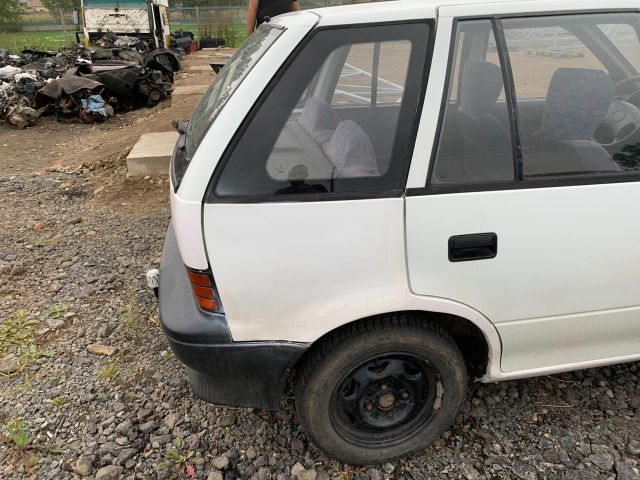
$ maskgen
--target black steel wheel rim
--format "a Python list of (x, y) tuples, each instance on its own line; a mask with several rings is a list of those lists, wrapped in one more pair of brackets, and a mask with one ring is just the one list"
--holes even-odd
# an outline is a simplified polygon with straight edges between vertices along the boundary
[(416, 355), (408, 353), (389, 353), (379, 356), (372, 357), (362, 362), (349, 371), (338, 383), (332, 395), (330, 415), (333, 426), (341, 437), (350, 442), (367, 446), (381, 447), (401, 443), (415, 434), (434, 417), (440, 407), (444, 390), (438, 371), (426, 360)]

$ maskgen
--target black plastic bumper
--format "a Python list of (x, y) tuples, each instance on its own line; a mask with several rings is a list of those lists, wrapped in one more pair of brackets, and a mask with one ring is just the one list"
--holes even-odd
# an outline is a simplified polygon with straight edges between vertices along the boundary
[(254, 407), (275, 410), (279, 408), (281, 395), (290, 370), (308, 347), (308, 344), (293, 343), (277, 341), (261, 342), (233, 342), (225, 317), (221, 314), (208, 314), (199, 309), (193, 297), (185, 267), (179, 252), (172, 225), (170, 225), (166, 236), (160, 271), (159, 302), (161, 324), (172, 350), (180, 361), (188, 367), (188, 377), (194, 393), (208, 402), (224, 405)]

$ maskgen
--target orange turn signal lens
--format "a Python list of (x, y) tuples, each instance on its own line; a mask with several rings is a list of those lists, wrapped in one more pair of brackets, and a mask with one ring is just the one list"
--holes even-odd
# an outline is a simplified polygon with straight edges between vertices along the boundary
[(196, 296), (201, 297), (205, 299), (213, 299), (215, 298), (213, 290), (211, 288), (203, 287), (193, 284), (192, 285), (192, 289)]
[(195, 273), (187, 269), (189, 278), (192, 284), (204, 287), (212, 287), (211, 280), (207, 275), (203, 274)]
[(201, 298), (203, 297), (196, 296), (197, 304), (198, 302), (199, 306), (205, 310), (212, 311), (217, 311), (219, 308), (218, 304), (215, 299)]
[(213, 281), (211, 274), (195, 272), (187, 268), (187, 271), (193, 293), (196, 301), (203, 310), (214, 312), (219, 312), (221, 307), (216, 294)]

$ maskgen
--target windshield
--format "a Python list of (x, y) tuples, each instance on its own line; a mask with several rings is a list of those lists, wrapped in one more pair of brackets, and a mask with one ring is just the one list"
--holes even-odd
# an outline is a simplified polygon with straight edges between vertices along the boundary
[(229, 60), (214, 80), (194, 111), (190, 120), (186, 138), (186, 151), (188, 159), (192, 157), (207, 131), (230, 97), (253, 67), (280, 35), (284, 31), (283, 27), (264, 23), (247, 40), (244, 44)]

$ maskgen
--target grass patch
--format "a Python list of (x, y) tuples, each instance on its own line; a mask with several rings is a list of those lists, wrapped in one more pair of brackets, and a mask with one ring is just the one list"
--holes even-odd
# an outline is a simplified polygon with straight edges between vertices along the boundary
[(116, 379), (120, 374), (120, 367), (115, 362), (111, 362), (103, 367), (100, 372), (100, 378), (105, 381), (109, 382)]
[(69, 32), (65, 33), (61, 31), (42, 31), (40, 32), (12, 32), (0, 33), (0, 48), (4, 48), (8, 49), (13, 53), (17, 53), (26, 48), (32, 48), (44, 50), (58, 50), (64, 47), (71, 47), (76, 43), (75, 32)]
[(27, 426), (22, 420), (16, 418), (12, 418), (6, 423), (5, 427), (9, 434), (8, 437), (9, 441), (17, 448), (20, 450), (24, 450), (30, 443)]
[(165, 350), (160, 353), (162, 359), (167, 361), (171, 361), (175, 360), (175, 355), (172, 350), (168, 349), (169, 350)]
[(59, 244), (59, 239), (54, 237), (37, 237), (32, 239), (31, 244), (39, 248), (42, 248), (46, 246), (55, 246)]
[(48, 314), (49, 318), (57, 319), (63, 316), (68, 312), (71, 311), (71, 307), (67, 305), (55, 304), (49, 306)]
[(68, 401), (67, 397), (63, 396), (58, 396), (56, 397), (55, 397), (50, 400), (53, 406), (60, 407), (67, 405)]
[(195, 455), (195, 451), (184, 449), (184, 443), (182, 437), (176, 437), (173, 442), (174, 448), (170, 449), (166, 451), (166, 458), (158, 465), (162, 468), (172, 467), (176, 470), (176, 474), (184, 468), (185, 472), (188, 477), (195, 478), (195, 468), (187, 462)]
[(14, 448), (10, 449), (6, 448), (7, 453), (4, 464), (8, 469), (4, 472), (18, 472), (22, 473), (21, 478), (30, 479), (35, 478), (39, 465), (40, 456), (35, 452), (41, 452), (47, 455), (52, 454), (61, 454), (62, 450), (43, 444), (37, 444), (30, 438), (28, 428), (24, 421), (18, 418), (12, 418), (4, 425), (4, 429), (8, 434), (0, 434), (0, 442)]
[(42, 356), (51, 356), (55, 354), (51, 351), (40, 351), (36, 339), (36, 328), (39, 322), (28, 318), (25, 310), (19, 310), (14, 317), (7, 320), (0, 326), (0, 356), (12, 351), (18, 356), (20, 365), (22, 367), (28, 366)]
[(14, 317), (5, 321), (0, 327), (0, 355), (3, 355), (9, 351), (15, 352), (19, 358), (20, 366), (28, 365), (35, 361), (39, 355), (36, 340), (35, 329), (37, 321), (28, 319), (26, 314), (23, 310), (19, 310)]
[(38, 323), (34, 320), (29, 320), (25, 311), (20, 309), (15, 315), (15, 317), (7, 320), (0, 326), (0, 354), (6, 353), (9, 349), (14, 348), (18, 349), (25, 348), (35, 344), (35, 326)]
[(131, 332), (135, 326), (139, 324), (140, 318), (140, 314), (136, 305), (135, 301), (131, 299), (126, 306), (121, 309), (119, 313), (120, 317), (124, 324), (125, 329), (127, 332)]

